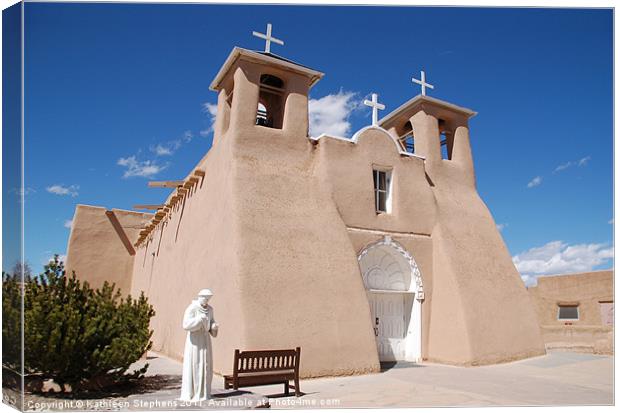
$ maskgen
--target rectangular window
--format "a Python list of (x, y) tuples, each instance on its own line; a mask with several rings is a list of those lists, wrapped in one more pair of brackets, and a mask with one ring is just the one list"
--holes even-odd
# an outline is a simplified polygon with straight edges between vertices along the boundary
[(579, 318), (579, 313), (578, 306), (576, 305), (560, 305), (562, 306), (558, 306), (558, 320), (578, 320)]
[(373, 174), (375, 198), (376, 213), (391, 213), (391, 171), (381, 170), (373, 170)]

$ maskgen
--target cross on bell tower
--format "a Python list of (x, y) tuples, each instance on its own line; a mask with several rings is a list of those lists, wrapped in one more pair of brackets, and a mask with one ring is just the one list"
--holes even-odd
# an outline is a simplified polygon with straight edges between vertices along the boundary
[(280, 45), (284, 45), (284, 42), (281, 40), (271, 36), (272, 31), (272, 27), (271, 23), (268, 23), (267, 26), (266, 34), (260, 33), (255, 31), (254, 30), (252, 34), (257, 37), (261, 38), (265, 40), (265, 53), (271, 53), (270, 50), (271, 42), (273, 42)]
[(371, 100), (364, 100), (363, 104), (372, 108), (372, 125), (377, 127), (378, 123), (378, 110), (384, 110), (386, 106), (378, 102), (378, 96), (376, 93), (372, 93), (371, 98)]
[(426, 82), (425, 72), (421, 70), (421, 79), (419, 80), (415, 78), (412, 78), (412, 82), (421, 85), (421, 93), (424, 97), (426, 94), (426, 86), (430, 89), (434, 89), (434, 86)]

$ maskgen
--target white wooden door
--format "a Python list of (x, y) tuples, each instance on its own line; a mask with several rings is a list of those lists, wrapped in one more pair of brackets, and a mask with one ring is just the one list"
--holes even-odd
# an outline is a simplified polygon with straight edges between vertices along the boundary
[(371, 309), (373, 325), (378, 351), (380, 361), (389, 361), (404, 360), (406, 355), (406, 350), (405, 299), (405, 294), (397, 293), (369, 293), (369, 300)]

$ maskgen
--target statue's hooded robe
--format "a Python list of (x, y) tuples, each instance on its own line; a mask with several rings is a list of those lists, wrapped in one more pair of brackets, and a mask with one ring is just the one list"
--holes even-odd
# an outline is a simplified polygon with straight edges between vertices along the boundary
[(185, 344), (183, 363), (182, 388), (180, 400), (194, 402), (208, 400), (211, 395), (211, 386), (213, 370), (212, 357), (211, 335), (216, 336), (217, 332), (217, 325), (213, 317), (213, 310), (211, 306), (203, 307), (199, 304), (198, 300), (194, 300), (185, 311), (183, 319), (183, 329), (188, 331)]

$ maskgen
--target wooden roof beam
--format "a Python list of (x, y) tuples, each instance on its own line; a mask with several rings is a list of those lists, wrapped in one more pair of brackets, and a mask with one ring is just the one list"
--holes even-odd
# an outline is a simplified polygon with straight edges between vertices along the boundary
[(161, 208), (165, 205), (147, 204), (139, 204), (132, 207), (135, 209), (154, 210), (156, 210)]
[(175, 180), (171, 181), (152, 181), (148, 182), (148, 187), (163, 188), (174, 188), (178, 186), (183, 184), (184, 181), (180, 180)]

